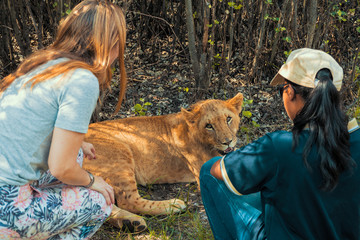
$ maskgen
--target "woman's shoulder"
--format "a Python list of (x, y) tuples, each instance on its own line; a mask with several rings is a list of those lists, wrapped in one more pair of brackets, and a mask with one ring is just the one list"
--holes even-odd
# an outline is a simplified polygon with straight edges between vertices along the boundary
[[(85, 68), (77, 68), (75, 69), (70, 71), (69, 74), (69, 79), (74, 79), (78, 80), (84, 78), (97, 81), (97, 78), (93, 72)], [(60, 57), (62, 58), (58, 58), (50, 60), (41, 66), (41, 68), (45, 69), (51, 67), (56, 67), (55, 65), (63, 63), (69, 61), (71, 61), (71, 59), (64, 57)], [(68, 63), (71, 64), (71, 62)]]
[(267, 133), (266, 136), (274, 141), (278, 142), (279, 141), (291, 141), (293, 135), (291, 131), (279, 130), (269, 133)]
[(85, 88), (94, 88), (98, 89), (99, 87), (99, 82), (97, 78), (93, 72), (87, 69), (83, 68), (77, 68), (65, 74), (64, 75), (65, 79), (64, 79), (60, 78), (62, 83), (63, 79), (64, 81), (64, 85), (66, 86)]
[(87, 69), (83, 68), (78, 68), (71, 72), (70, 75), (70, 79), (77, 81), (82, 81), (87, 82), (92, 80), (93, 82), (97, 82), (98, 84), (98, 80), (97, 78), (94, 74), (94, 73)]

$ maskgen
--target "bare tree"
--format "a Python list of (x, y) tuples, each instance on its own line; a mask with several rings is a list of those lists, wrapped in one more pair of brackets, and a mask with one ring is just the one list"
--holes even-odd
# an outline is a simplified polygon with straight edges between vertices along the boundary
[(306, 44), (306, 48), (307, 47), (311, 48), (313, 44), (317, 19), (317, 9), (318, 5), (317, 0), (311, 0), (309, 5), (308, 12), (307, 34)]

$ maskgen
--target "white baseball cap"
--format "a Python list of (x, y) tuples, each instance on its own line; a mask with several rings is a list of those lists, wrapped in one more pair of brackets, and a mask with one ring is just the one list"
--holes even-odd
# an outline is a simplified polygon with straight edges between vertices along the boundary
[(343, 70), (341, 66), (337, 63), (335, 59), (328, 54), (322, 51), (308, 48), (303, 48), (292, 51), (291, 53), (276, 75), (269, 84), (273, 86), (280, 84), (284, 84), (286, 79), (299, 85), (310, 88), (315, 88), (317, 84), (315, 77), (319, 70), (325, 68), (329, 69), (332, 75), (333, 79), (333, 83), (339, 92), (340, 88), (341, 89), (343, 77)]

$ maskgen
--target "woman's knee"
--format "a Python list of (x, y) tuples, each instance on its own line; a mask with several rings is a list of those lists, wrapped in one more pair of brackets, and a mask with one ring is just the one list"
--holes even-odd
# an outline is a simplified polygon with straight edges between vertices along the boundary
[(90, 218), (85, 221), (105, 221), (105, 219), (111, 215), (112, 205), (108, 205), (103, 195), (96, 191), (86, 188), (82, 187), (64, 186), (61, 191), (62, 199), (62, 208), (66, 210), (77, 210), (84, 213), (90, 211), (92, 214), (85, 214)]
[(89, 189), (89, 196), (92, 201), (92, 204), (97, 206), (96, 207), (99, 209), (101, 209), (97, 218), (104, 218), (104, 220), (110, 216), (112, 209), (112, 204), (108, 205), (104, 196), (100, 193), (96, 191), (92, 190)]

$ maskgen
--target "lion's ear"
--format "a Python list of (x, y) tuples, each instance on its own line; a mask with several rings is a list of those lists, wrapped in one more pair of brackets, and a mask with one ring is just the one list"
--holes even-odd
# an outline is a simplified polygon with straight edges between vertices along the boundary
[(192, 123), (194, 123), (195, 114), (193, 112), (189, 111), (184, 108), (181, 108), (181, 112), (187, 122)]
[(236, 109), (237, 112), (240, 113), (242, 109), (243, 99), (243, 95), (242, 93), (238, 93), (237, 95), (232, 98), (228, 100), (227, 101), (228, 104)]

